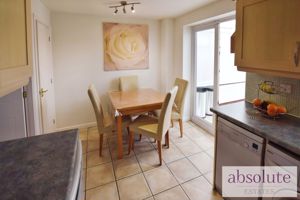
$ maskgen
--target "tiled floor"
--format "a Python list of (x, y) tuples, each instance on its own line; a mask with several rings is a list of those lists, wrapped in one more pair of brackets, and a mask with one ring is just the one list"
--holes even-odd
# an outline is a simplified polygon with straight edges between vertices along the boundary
[(135, 150), (129, 155), (127, 155), (127, 134), (124, 132), (124, 158), (120, 160), (117, 159), (117, 152), (116, 135), (104, 136), (105, 139), (102, 157), (99, 157), (99, 136), (96, 127), (80, 130), (80, 135), (83, 145), (84, 173), (86, 183), (85, 200), (187, 200), (218, 200), (222, 198), (212, 190), (213, 162), (214, 138), (201, 129), (190, 122), (184, 123), (184, 137), (180, 139), (178, 126), (170, 129), (170, 149), (163, 148), (163, 166), (158, 166), (159, 161), (155, 143), (147, 137), (143, 137), (142, 141), (135, 141)]

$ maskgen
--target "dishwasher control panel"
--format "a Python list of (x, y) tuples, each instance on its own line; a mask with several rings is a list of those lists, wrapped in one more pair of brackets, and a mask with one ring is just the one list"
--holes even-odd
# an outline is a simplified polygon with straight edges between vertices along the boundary
[(238, 145), (247, 149), (252, 152), (257, 154), (261, 154), (263, 150), (263, 138), (260, 137), (232, 123), (222, 119), (223, 118), (219, 118), (218, 126), (218, 130), (222, 130), (223, 134), (226, 134), (226, 137), (238, 144)]

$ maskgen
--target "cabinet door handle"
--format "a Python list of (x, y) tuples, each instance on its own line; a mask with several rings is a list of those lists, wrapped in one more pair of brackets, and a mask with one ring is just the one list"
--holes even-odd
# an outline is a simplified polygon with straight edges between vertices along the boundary
[(298, 67), (299, 61), (300, 46), (300, 42), (298, 42), (300, 41), (296, 42), (296, 46), (294, 54), (294, 62), (296, 66), (297, 67)]

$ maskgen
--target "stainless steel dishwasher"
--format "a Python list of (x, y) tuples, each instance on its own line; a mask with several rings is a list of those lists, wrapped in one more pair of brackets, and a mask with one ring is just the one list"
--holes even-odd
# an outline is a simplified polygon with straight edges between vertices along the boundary
[[(264, 139), (222, 118), (218, 117), (216, 143), (217, 144), (216, 151), (216, 163), (215, 185), (218, 192), (222, 195), (222, 166), (262, 166), (262, 157), (263, 145)], [(227, 198), (225, 199), (244, 200), (256, 200), (260, 198)]]

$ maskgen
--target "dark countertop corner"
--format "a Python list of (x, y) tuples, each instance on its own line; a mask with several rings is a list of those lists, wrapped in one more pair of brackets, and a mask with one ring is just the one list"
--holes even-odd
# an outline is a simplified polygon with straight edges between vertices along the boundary
[(244, 101), (233, 103), (214, 107), (210, 110), (215, 113), (219, 116), (233, 123), (270, 141), (295, 154), (300, 156), (300, 119), (289, 115), (284, 115), (277, 119), (273, 119), (265, 116), (261, 113), (253, 108), (252, 104)]
[(78, 129), (65, 131), (9, 141), (4, 142), (0, 142), (0, 199), (31, 200), (65, 200), (69, 190), (69, 185), (70, 177), (74, 167), (75, 157), (79, 137)]

